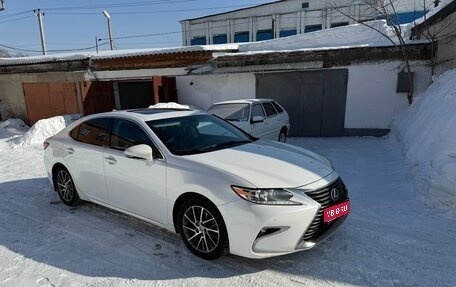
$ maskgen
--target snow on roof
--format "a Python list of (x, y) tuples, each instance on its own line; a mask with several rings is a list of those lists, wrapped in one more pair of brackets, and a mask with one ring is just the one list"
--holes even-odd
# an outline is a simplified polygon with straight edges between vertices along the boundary
[(96, 60), (101, 59), (110, 59), (130, 57), (143, 56), (155, 55), (168, 54), (183, 53), (190, 52), (207, 51), (218, 52), (226, 52), (237, 51), (239, 45), (235, 44), (226, 44), (222, 45), (204, 45), (186, 46), (180, 47), (162, 48), (146, 49), (124, 50), (102, 51), (97, 54), (92, 54), (92, 59)]
[(91, 52), (86, 52), (80, 53), (76, 53), (78, 54), (73, 53), (53, 54), (37, 56), (22, 57), (4, 58), (0, 58), (0, 66), (9, 66), (27, 64), (52, 63), (54, 62), (77, 61), (86, 60), (90, 58)]
[[(239, 45), (239, 52), (232, 55), (246, 54), (263, 53), (282, 51), (313, 50), (321, 50), (345, 48), (360, 47), (371, 47), (392, 46), (393, 44), (390, 40), (378, 32), (379, 30), (384, 34), (389, 36), (393, 41), (398, 42), (392, 28), (388, 26), (385, 20), (368, 21), (364, 24), (357, 24), (321, 30), (316, 32), (300, 34), (292, 36), (265, 41), (255, 42)], [(372, 28), (365, 26), (370, 25)]]
[(45, 55), (24, 57), (8, 58), (0, 58), (0, 66), (22, 65), (31, 64), (47, 63), (71, 61), (76, 61), (92, 59), (94, 60), (105, 59), (111, 59), (143, 56), (169, 54), (204, 51), (221, 52), (228, 52), (237, 51), (239, 45), (235, 44), (226, 44), (223, 45), (186, 46), (182, 47), (143, 49), (122, 50), (104, 51), (99, 51), (97, 54), (95, 51), (87, 52), (52, 54)]
[(179, 109), (190, 110), (190, 108), (188, 105), (184, 105), (173, 102), (167, 102), (165, 103), (159, 103), (152, 105), (149, 106), (149, 109)]
[(438, 6), (430, 8), (430, 10), (426, 14), (412, 22), (413, 23), (409, 23), (413, 26), (416, 26), (422, 23), (426, 20), (430, 18), (448, 5), (454, 1), (455, 0), (441, 0)]
[[(0, 66), (58, 62), (84, 60), (88, 59), (95, 60), (123, 58), (156, 55), (183, 53), (189, 52), (208, 51), (224, 53), (234, 56), (237, 55), (263, 53), (289, 51), (312, 50), (322, 50), (361, 47), (373, 47), (392, 46), (393, 44), (389, 39), (381, 34), (382, 33), (386, 35), (396, 43), (398, 42), (397, 38), (394, 34), (392, 27), (388, 26), (385, 20), (376, 20), (361, 24), (357, 24), (322, 30), (310, 33), (305, 33), (287, 37), (257, 42), (229, 44), (174, 47), (168, 48), (122, 50), (78, 53), (54, 54), (38, 56), (14, 58), (0, 58)], [(404, 25), (404, 39), (408, 39), (407, 33), (410, 33), (410, 25)], [(423, 41), (410, 41), (409, 43), (418, 43)], [(365, 26), (370, 25), (372, 28)]]

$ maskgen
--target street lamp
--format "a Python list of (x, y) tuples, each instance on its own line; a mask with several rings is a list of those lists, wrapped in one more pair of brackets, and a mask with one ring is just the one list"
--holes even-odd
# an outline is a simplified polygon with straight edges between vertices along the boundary
[(103, 10), (103, 14), (107, 20), (108, 26), (109, 37), (110, 45), (111, 50), (114, 50), (114, 47), (112, 35), (111, 22), (110, 20), (111, 18), (109, 14), (106, 10)]

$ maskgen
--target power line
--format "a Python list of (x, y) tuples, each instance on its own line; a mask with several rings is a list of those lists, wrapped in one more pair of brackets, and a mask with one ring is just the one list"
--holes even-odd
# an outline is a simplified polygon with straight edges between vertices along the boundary
[(198, 0), (155, 0), (153, 1), (146, 1), (127, 3), (122, 3), (114, 4), (110, 3), (95, 5), (77, 6), (57, 7), (53, 7), (43, 8), (43, 10), (52, 10), (56, 11), (61, 10), (84, 10), (97, 9), (116, 8), (120, 8), (133, 7), (153, 5), (164, 4), (169, 4), (187, 2), (193, 2)]
[(28, 13), (33, 12), (33, 10), (28, 10), (24, 11), (10, 14), (2, 14), (0, 17), (0, 19), (3, 19), (12, 17), (22, 15)]
[[(56, 49), (46, 50), (49, 52), (68, 52), (83, 51), (90, 50), (96, 48), (96, 45), (92, 46), (83, 48), (67, 49)], [(7, 45), (1, 44), (0, 43), (0, 47), (6, 48), (6, 49), (18, 51), (23, 52), (28, 52), (41, 53), (42, 51), (43, 50), (24, 49)], [(101, 43), (97, 46), (102, 46), (107, 44), (110, 42), (104, 42), (102, 43)]]
[[(116, 12), (110, 12), (110, 14), (122, 15), (141, 14), (153, 14), (166, 13), (185, 12), (198, 11), (213, 10), (222, 9), (237, 8), (248, 7), (252, 5), (233, 5), (231, 6), (210, 7), (202, 8), (184, 9), (166, 10), (144, 11), (138, 11)], [(47, 12), (47, 14), (58, 15), (98, 15), (101, 13), (97, 12)]]
[(12, 22), (19, 21), (25, 19), (31, 18), (35, 17), (33, 15), (29, 15), (29, 16), (22, 17), (9, 20), (0, 22), (0, 24)]

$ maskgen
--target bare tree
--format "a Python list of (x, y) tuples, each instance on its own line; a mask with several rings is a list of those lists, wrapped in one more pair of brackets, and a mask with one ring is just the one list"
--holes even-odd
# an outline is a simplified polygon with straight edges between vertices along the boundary
[(415, 22), (415, 26), (412, 30), (412, 34), (411, 37), (418, 39), (425, 39), (430, 44), (431, 50), (431, 71), (433, 76), (435, 74), (435, 70), (437, 65), (447, 60), (438, 58), (437, 51), (437, 46), (451, 45), (451, 41), (452, 43), (456, 37), (456, 16), (450, 16), (442, 18), (439, 18), (439, 21), (435, 23), (428, 23), (429, 18), (425, 12), (429, 10), (430, 6), (437, 4), (435, 1), (430, 1), (429, 0), (430, 4), (426, 3), (426, 0), (423, 1), (421, 6), (425, 14), (422, 19), (419, 20), (419, 22)]
[(396, 9), (398, 0), (360, 0), (358, 3), (364, 7), (368, 12), (369, 15), (374, 17), (373, 19), (378, 18), (386, 20), (392, 32), (391, 35), (368, 21), (365, 21), (366, 17), (359, 17), (360, 15), (354, 11), (353, 12), (352, 6), (340, 5), (342, 4), (340, 0), (327, 0), (328, 7), (355, 22), (374, 30), (386, 38), (393, 46), (398, 48), (401, 54), (402, 61), (403, 61), (408, 78), (409, 85), (410, 89), (406, 96), (410, 105), (413, 101), (414, 88), (413, 81), (413, 74), (411, 70), (410, 59), (408, 52), (407, 41), (403, 26), (398, 23), (398, 14)]

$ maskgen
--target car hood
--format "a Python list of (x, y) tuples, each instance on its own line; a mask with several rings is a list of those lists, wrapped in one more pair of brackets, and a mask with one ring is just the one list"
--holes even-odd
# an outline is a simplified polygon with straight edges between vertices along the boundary
[(234, 175), (246, 181), (259, 188), (288, 188), (297, 187), (309, 184), (327, 176), (333, 172), (333, 169), (330, 162), (325, 158), (305, 149), (277, 142), (259, 140), (254, 142), (221, 150), (188, 156), (187, 159), (191, 160)]

